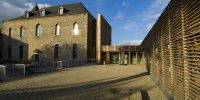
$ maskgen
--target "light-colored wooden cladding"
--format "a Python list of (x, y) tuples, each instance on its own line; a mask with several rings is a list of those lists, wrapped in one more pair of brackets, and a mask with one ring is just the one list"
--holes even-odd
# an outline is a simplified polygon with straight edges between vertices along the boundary
[(159, 82), (161, 86), (169, 92), (175, 100), (200, 100), (200, 5), (200, 0), (171, 0), (170, 2), (157, 21), (147, 35), (141, 45), (142, 50), (144, 54), (144, 61), (152, 76), (156, 78)]
[(188, 81), (188, 99), (200, 99), (200, 5), (200, 1), (198, 0), (184, 0), (183, 5), (184, 5), (183, 7), (184, 11), (183, 11), (185, 18), (185, 28), (186, 26), (184, 37), (185, 46), (184, 48), (186, 52), (186, 62), (188, 70), (187, 72), (188, 76), (187, 76), (189, 80)]

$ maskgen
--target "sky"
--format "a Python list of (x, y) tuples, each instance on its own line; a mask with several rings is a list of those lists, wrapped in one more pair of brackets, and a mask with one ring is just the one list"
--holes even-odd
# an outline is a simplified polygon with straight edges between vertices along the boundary
[(81, 2), (89, 11), (95, 18), (98, 13), (104, 14), (103, 15), (110, 24), (112, 28), (112, 44), (116, 45), (127, 44), (131, 45), (136, 44), (140, 44), (147, 34), (169, 2), (171, 0), (4, 0), (0, 0), (0, 24), (4, 20), (10, 19), (19, 16), (23, 15), (25, 10), (31, 10), (36, 3), (37, 2), (40, 8), (43, 7), (47, 7), (57, 5), (73, 3)]

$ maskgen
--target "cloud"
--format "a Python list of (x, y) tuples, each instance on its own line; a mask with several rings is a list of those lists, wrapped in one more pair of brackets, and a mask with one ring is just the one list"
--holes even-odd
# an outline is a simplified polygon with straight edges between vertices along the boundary
[(143, 16), (143, 20), (151, 20), (151, 19), (155, 20), (160, 16), (162, 12), (169, 2), (171, 0), (154, 0), (154, 2), (148, 7), (147, 11), (143, 12), (141, 15), (142, 18)]
[(119, 19), (123, 19), (124, 17), (123, 13), (120, 11), (118, 11), (116, 16), (113, 18), (119, 20)]
[(103, 13), (104, 7), (104, 2), (106, 1), (102, 0), (96, 0), (97, 2), (96, 1), (97, 5), (97, 9), (98, 13)]
[(123, 29), (130, 32), (134, 34), (141, 34), (146, 31), (143, 30), (145, 29), (141, 27), (144, 27), (144, 24), (142, 23), (140, 23), (136, 21), (131, 21), (133, 22), (129, 21), (131, 22), (127, 23), (123, 26), (122, 27)]
[(140, 45), (141, 44), (143, 40), (135, 40), (131, 41), (123, 41), (120, 43), (114, 44), (117, 45)]
[[(0, 14), (0, 23), (5, 20), (6, 20), (20, 16), (24, 14), (25, 10), (31, 10), (34, 6), (35, 5), (34, 0), (1, 0), (0, 7), (1, 5)], [(51, 6), (49, 4), (38, 4), (39, 7), (43, 7), (43, 5), (45, 5), (45, 7)]]
[(128, 22), (124, 24), (122, 28), (125, 30), (130, 32), (134, 34), (147, 34), (148, 32), (154, 24), (158, 18), (161, 14), (165, 7), (166, 7), (170, 0), (153, 0), (153, 1), (149, 6), (146, 11), (142, 12), (140, 15), (136, 16), (135, 20), (128, 21)]
[(128, 7), (129, 6), (127, 2), (123, 1), (122, 4), (123, 7)]

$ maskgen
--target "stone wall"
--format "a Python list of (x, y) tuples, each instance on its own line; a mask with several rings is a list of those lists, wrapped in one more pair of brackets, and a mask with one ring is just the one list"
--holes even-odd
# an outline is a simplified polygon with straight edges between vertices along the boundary
[[(30, 18), (19, 20), (13, 20), (4, 22), (2, 28), (2, 32), (4, 36), (3, 41), (3, 59), (6, 60), (32, 60), (34, 59), (34, 55), (39, 49), (41, 52), (40, 59), (43, 60), (54, 60), (54, 48), (55, 44), (59, 44), (59, 56), (58, 60), (61, 60), (72, 59), (72, 46), (75, 42), (78, 46), (78, 55), (77, 59), (86, 59), (88, 55), (87, 54), (87, 48), (88, 50), (87, 44), (88, 40), (87, 39), (87, 35), (93, 33), (92, 30), (88, 31), (88, 26), (91, 26), (89, 22), (87, 21), (91, 19), (88, 14), (88, 13), (84, 14), (69, 15), (61, 16), (42, 17), (34, 18)], [(41, 36), (37, 37), (36, 35), (35, 37), (36, 31), (36, 25), (39, 24), (43, 27), (42, 28), (43, 32)], [(73, 26), (75, 22), (77, 22), (79, 26), (79, 35), (73, 35)], [(24, 45), (24, 58), (22, 59), (19, 58), (19, 47), (20, 45)], [(60, 24), (60, 35), (55, 36), (55, 28), (56, 24)], [(11, 45), (12, 49), (11, 53), (12, 53), (11, 59), (8, 59), (8, 52), (7, 54), (9, 44)], [(25, 31), (24, 36), (20, 38), (20, 27), (24, 26)], [(9, 28), (11, 28), (11, 38), (9, 38)]]

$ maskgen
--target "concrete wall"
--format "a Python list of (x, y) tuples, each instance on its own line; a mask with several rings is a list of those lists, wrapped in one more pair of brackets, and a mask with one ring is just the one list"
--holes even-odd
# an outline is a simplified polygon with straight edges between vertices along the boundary
[[(35, 18), (31, 18), (19, 20), (15, 20), (9, 21), (4, 22), (2, 28), (2, 32), (5, 38), (3, 38), (3, 59), (6, 60), (33, 60), (35, 52), (35, 51), (40, 50), (41, 50), (42, 54), (41, 55), (41, 60), (53, 60), (54, 58), (54, 48), (55, 44), (59, 44), (59, 56), (58, 60), (61, 60), (72, 59), (72, 46), (75, 42), (78, 46), (78, 59), (86, 59), (88, 55), (89, 57), (94, 58), (94, 54), (87, 54), (88, 50), (92, 52), (95, 49), (90, 49), (87, 47), (91, 47), (91, 44), (88, 44), (88, 40), (94, 32), (92, 29), (90, 30), (89, 26), (93, 26), (92, 25), (91, 21), (94, 20), (88, 13), (85, 14), (67, 15), (63, 16), (41, 17)], [(35, 36), (36, 30), (36, 25), (38, 24), (42, 25), (43, 31), (42, 35), (39, 37)], [(22, 45), (20, 44), (25, 44), (24, 57), (23, 59), (19, 59), (19, 45)], [(73, 35), (73, 26), (76, 21), (79, 25), (79, 35)], [(11, 45), (12, 49), (12, 55), (11, 59), (8, 59), (8, 53), (6, 53), (8, 48), (7, 48), (9, 44)], [(56, 24), (60, 24), (60, 35), (56, 36), (55, 35), (55, 28)], [(20, 27), (22, 27), (22, 25), (25, 29), (25, 35), (22, 37), (20, 37)], [(9, 39), (9, 28), (12, 28), (11, 37), (13, 39)]]

